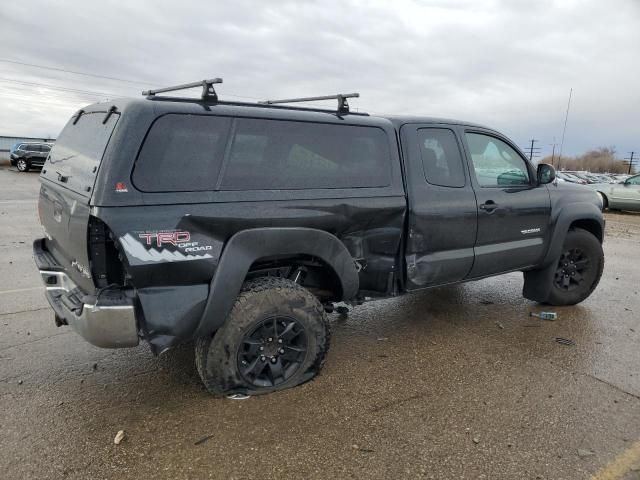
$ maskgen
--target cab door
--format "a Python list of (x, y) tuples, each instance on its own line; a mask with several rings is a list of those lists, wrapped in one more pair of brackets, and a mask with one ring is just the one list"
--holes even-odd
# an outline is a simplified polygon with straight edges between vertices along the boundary
[(477, 236), (474, 249), (475, 259), (469, 278), (480, 277), (508, 271), (517, 270), (536, 265), (542, 258), (545, 252), (549, 234), (550, 210), (550, 199), (547, 186), (538, 184), (533, 166), (503, 137), (492, 131), (464, 129), (464, 143), (477, 202)]
[(609, 207), (636, 210), (640, 209), (640, 174), (627, 179), (622, 183), (613, 185), (608, 195)]
[(473, 265), (477, 222), (477, 205), (468, 170), (463, 159), (462, 147), (454, 126), (442, 124), (404, 124), (401, 129), (402, 148), (404, 153), (409, 212), (405, 256), (407, 275), (406, 289), (411, 290), (460, 281), (468, 275)]

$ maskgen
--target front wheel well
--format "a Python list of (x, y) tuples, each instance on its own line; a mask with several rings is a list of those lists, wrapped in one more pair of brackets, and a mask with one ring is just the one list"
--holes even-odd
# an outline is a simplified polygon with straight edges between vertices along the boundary
[(309, 255), (294, 255), (292, 256), (280, 256), (260, 258), (253, 262), (247, 274), (245, 281), (259, 277), (268, 276), (284, 278), (294, 281), (307, 289), (318, 298), (321, 302), (338, 301), (342, 299), (343, 295), (340, 278), (333, 268), (328, 264), (320, 259)]
[(580, 219), (572, 222), (569, 228), (570, 230), (572, 229), (579, 228), (587, 231), (594, 235), (599, 241), (601, 244), (603, 241), (603, 233), (602, 228), (599, 222), (595, 220), (591, 219)]

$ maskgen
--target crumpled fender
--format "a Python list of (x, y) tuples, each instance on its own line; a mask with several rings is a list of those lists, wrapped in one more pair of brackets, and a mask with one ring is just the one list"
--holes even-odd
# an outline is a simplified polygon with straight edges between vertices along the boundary
[(232, 236), (224, 246), (221, 257), (210, 285), (208, 299), (198, 327), (193, 337), (210, 334), (221, 326), (230, 312), (241, 289), (251, 265), (260, 258), (279, 255), (310, 255), (318, 258), (332, 268), (340, 282), (341, 300), (347, 300), (355, 297), (359, 288), (359, 280), (356, 264), (344, 244), (335, 236), (325, 231), (308, 228), (255, 228), (241, 231)]

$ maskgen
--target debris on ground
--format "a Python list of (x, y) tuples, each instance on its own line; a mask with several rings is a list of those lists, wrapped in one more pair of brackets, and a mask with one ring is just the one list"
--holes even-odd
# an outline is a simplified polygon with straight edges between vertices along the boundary
[(575, 341), (573, 341), (573, 340), (561, 337), (556, 337), (555, 340), (558, 343), (564, 345), (571, 346), (575, 345)]
[(97, 370), (98, 366), (97, 362), (95, 362), (92, 364), (92, 368), (95, 372)]
[(496, 321), (497, 322), (494, 322), (497, 327), (498, 325), (498, 328), (503, 329), (504, 329), (504, 325), (500, 322)]
[(577, 453), (580, 458), (584, 458), (595, 455), (595, 454), (593, 451), (584, 449), (579, 449), (578, 448)]
[(17, 385), (22, 385), (23, 384), (23, 380), (19, 380), (17, 383), (19, 384)]
[(122, 430), (118, 431), (114, 439), (114, 443), (115, 445), (119, 445), (124, 439), (126, 435), (124, 431), (125, 430)]
[(388, 341), (388, 337), (380, 337), (376, 339), (378, 340), (376, 341)]
[(214, 436), (212, 433), (211, 435), (207, 435), (194, 442), (194, 445), (200, 445), (204, 443), (210, 439), (214, 437)]
[(242, 393), (235, 393), (227, 395), (227, 399), (236, 400), (245, 400), (249, 398), (250, 398), (250, 396), (246, 394)]
[(473, 437), (472, 441), (476, 444), (479, 444), (480, 440), (478, 437)]
[(539, 318), (543, 320), (554, 321), (557, 319), (557, 314), (554, 312), (538, 312), (540, 313), (534, 312), (530, 312), (530, 316), (533, 317)]
[(493, 301), (487, 300), (482, 300), (481, 299), (480, 304), (485, 305), (493, 305), (494, 303)]

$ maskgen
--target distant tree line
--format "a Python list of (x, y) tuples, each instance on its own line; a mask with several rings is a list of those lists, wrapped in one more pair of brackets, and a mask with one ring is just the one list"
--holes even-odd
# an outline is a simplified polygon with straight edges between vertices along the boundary
[(559, 159), (556, 155), (552, 163), (552, 156), (546, 156), (539, 162), (544, 163), (553, 164), (557, 169), (579, 171), (587, 171), (597, 173), (628, 173), (629, 163), (616, 157), (616, 151), (614, 147), (600, 147), (589, 151), (581, 155), (573, 156), (563, 156)]

